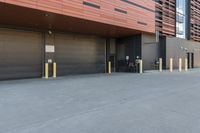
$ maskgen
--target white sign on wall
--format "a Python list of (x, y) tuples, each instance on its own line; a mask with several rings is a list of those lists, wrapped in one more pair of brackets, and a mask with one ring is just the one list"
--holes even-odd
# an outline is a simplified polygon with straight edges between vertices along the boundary
[(48, 59), (48, 63), (52, 63), (53, 62), (52, 59)]
[(51, 45), (46, 45), (45, 48), (45, 52), (50, 53), (54, 53), (55, 51), (55, 46)]

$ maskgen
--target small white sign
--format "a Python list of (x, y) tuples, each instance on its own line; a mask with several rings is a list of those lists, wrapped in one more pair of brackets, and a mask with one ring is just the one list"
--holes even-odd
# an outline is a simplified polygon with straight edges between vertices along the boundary
[(50, 53), (54, 53), (55, 51), (55, 46), (51, 45), (46, 45), (45, 48), (45, 52)]
[(126, 60), (129, 60), (129, 56), (126, 56)]
[(52, 63), (52, 59), (48, 59), (48, 63)]

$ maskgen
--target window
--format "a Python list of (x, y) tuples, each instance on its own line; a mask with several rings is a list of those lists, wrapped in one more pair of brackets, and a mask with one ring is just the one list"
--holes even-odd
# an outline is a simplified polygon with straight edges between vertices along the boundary
[(176, 36), (180, 38), (184, 38), (185, 40), (186, 36), (186, 1), (188, 0), (176, 0)]

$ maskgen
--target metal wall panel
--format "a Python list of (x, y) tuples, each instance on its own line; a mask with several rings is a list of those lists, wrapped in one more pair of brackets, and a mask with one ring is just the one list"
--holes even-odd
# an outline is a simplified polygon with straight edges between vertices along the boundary
[(105, 39), (95, 37), (91, 36), (84, 36), (72, 34), (56, 34), (55, 37), (55, 51), (56, 49), (55, 55), (55, 59), (57, 63), (57, 69), (58, 75), (65, 75), (80, 74), (97, 73), (101, 73), (105, 72)]
[(117, 70), (115, 71), (120, 72), (132, 72), (132, 68), (131, 70), (130, 68), (127, 64), (127, 62), (126, 57), (128, 56), (129, 57), (129, 61), (128, 62), (134, 63), (138, 55), (140, 59), (142, 56), (142, 44), (141, 46), (142, 40), (142, 35), (140, 34), (137, 35), (131, 36), (130, 37), (118, 38), (117, 41), (117, 62), (116, 66)]
[(40, 33), (23, 31), (13, 30), (4, 29), (0, 29), (0, 80), (8, 79), (25, 78), (37, 77), (41, 77), (42, 73), (42, 36)]
[[(50, 12), (59, 14), (67, 16), (70, 16), (83, 19), (94, 21), (106, 24), (109, 24), (121, 27), (143, 31), (153, 33), (155, 32), (155, 2), (151, 0), (0, 0), (0, 2), (17, 5), (19, 6), (31, 8), (44, 11), (46, 12)], [(119, 10), (121, 11), (123, 12), (119, 12)]]
[(169, 66), (169, 62), (170, 58), (173, 58), (173, 64), (175, 69), (178, 69), (178, 62), (179, 58), (182, 58), (183, 62), (183, 66), (185, 64), (184, 59), (187, 58), (187, 53), (194, 53), (194, 66), (195, 68), (199, 68), (200, 66), (200, 49), (199, 42), (184, 40), (186, 39), (176, 38), (166, 37), (166, 67), (168, 70)]
[(142, 37), (142, 57), (144, 70), (148, 70), (157, 69), (157, 67), (155, 65), (155, 61), (158, 61), (159, 57), (159, 46), (156, 42), (156, 38), (155, 35), (147, 34), (143, 34)]

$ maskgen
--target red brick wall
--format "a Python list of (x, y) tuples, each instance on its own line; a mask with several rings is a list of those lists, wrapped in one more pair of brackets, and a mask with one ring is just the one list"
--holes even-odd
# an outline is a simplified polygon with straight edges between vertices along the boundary
[[(0, 0), (0, 2), (4, 2), (6, 3), (18, 5), (41, 10), (60, 14), (86, 19), (114, 25), (142, 31), (154, 33), (155, 31), (155, 13), (153, 12), (155, 9), (155, 3), (151, 0), (129, 0), (132, 4), (119, 0)], [(100, 7), (101, 8), (96, 8), (86, 5), (83, 4), (83, 1), (91, 3)], [(115, 11), (115, 8), (122, 10), (127, 12), (128, 13), (124, 13)]]

